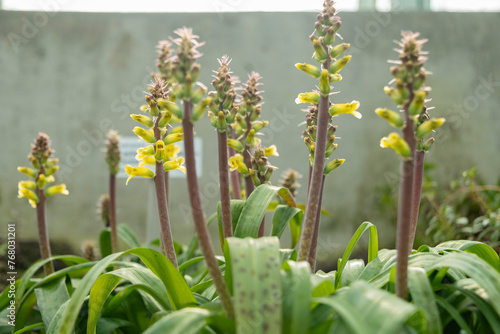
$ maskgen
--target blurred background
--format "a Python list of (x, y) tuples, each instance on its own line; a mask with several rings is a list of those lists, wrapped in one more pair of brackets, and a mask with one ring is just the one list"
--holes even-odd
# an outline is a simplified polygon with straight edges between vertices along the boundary
[[(58, 0), (1, 0), (0, 6), (0, 207), (1, 236), (5, 236), (7, 223), (17, 222), (17, 240), (36, 239), (35, 213), (25, 200), (17, 200), (17, 182), (25, 178), (15, 168), (29, 163), (26, 157), (38, 132), (46, 132), (51, 138), (56, 157), (60, 158), (59, 180), (65, 183), (71, 195), (55, 197), (48, 201), (47, 220), (52, 241), (66, 243), (77, 252), (84, 240), (96, 240), (104, 224), (98, 219), (96, 203), (100, 195), (107, 192), (108, 173), (103, 151), (105, 135), (109, 129), (116, 129), (127, 142), (134, 142), (132, 113), (139, 113), (151, 72), (155, 72), (156, 44), (170, 36), (177, 27), (188, 26), (207, 44), (200, 49), (204, 55), (199, 61), (202, 67), (201, 81), (210, 88), (212, 71), (218, 68), (217, 59), (226, 53), (232, 60), (233, 73), (243, 81), (254, 70), (263, 76), (264, 104), (261, 118), (270, 121), (261, 138), (264, 145), (276, 144), (280, 155), (269, 160), (280, 169), (273, 174), (272, 184), (279, 184), (280, 174), (292, 167), (304, 176), (297, 201), (304, 202), (307, 179), (307, 152), (301, 136), (304, 114), (294, 101), (298, 93), (311, 90), (316, 82), (293, 67), (296, 62), (311, 62), (313, 49), (308, 37), (313, 31), (316, 14), (322, 1), (245, 1), (241, 0), (171, 1), (144, 0), (139, 2)], [(392, 129), (372, 112), (378, 107), (396, 108), (382, 90), (391, 78), (387, 60), (396, 58), (393, 40), (399, 39), (401, 30), (419, 31), (429, 42), (422, 48), (430, 53), (426, 69), (432, 72), (427, 82), (432, 88), (432, 117), (447, 117), (447, 123), (435, 134), (436, 142), (426, 160), (435, 166), (431, 172), (439, 187), (445, 187), (465, 170), (477, 165), (477, 173), (485, 183), (496, 183), (500, 173), (500, 48), (498, 33), (500, 29), (500, 1), (413, 0), (409, 1), (343, 0), (336, 2), (343, 24), (339, 32), (351, 46), (352, 60), (342, 73), (344, 79), (334, 87), (339, 93), (332, 98), (338, 103), (360, 100), (362, 120), (347, 115), (333, 119), (338, 126), (339, 146), (332, 158), (346, 158), (346, 163), (327, 178), (323, 205), (332, 215), (323, 217), (317, 258), (327, 266), (335, 262), (358, 225), (368, 219), (378, 227), (381, 247), (394, 247), (395, 221), (393, 199), (397, 195), (399, 160), (395, 153), (378, 147), (380, 139)], [(152, 180), (136, 178), (125, 187), (125, 177), (118, 180), (118, 222), (128, 224), (144, 243), (159, 236)], [(206, 118), (196, 124), (202, 198), (207, 217), (215, 211), (218, 195), (216, 134)], [(193, 233), (185, 180), (181, 175), (171, 181), (170, 211), (174, 238), (181, 243), (188, 243)], [(215, 223), (211, 228), (215, 239), (217, 233)]]

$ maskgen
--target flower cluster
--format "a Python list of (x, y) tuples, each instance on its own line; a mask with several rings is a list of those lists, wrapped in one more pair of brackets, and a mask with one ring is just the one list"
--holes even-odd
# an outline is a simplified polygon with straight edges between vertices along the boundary
[(54, 173), (60, 168), (57, 164), (59, 159), (51, 157), (54, 151), (50, 147), (50, 138), (44, 133), (39, 133), (32, 146), (31, 153), (28, 158), (34, 168), (24, 167), (17, 167), (19, 171), (29, 176), (31, 180), (21, 181), (18, 184), (18, 198), (26, 198), (32, 207), (36, 208), (39, 202), (41, 196), (48, 197), (57, 194), (69, 195), (65, 184), (55, 185), (49, 187), (45, 189), (48, 184), (55, 182)]
[(125, 166), (125, 170), (129, 177), (126, 182), (136, 176), (153, 178), (156, 174), (144, 165), (162, 163), (165, 171), (178, 169), (184, 171), (183, 162), (184, 158), (176, 158), (178, 150), (173, 144), (183, 140), (183, 133), (178, 131), (168, 133), (167, 129), (172, 115), (171, 110), (174, 103), (168, 100), (168, 91), (166, 83), (161, 78), (155, 78), (149, 88), (149, 95), (146, 96), (147, 105), (142, 106), (140, 109), (150, 115), (138, 114), (132, 114), (131, 118), (147, 128), (136, 126), (133, 131), (137, 136), (151, 145), (138, 149), (136, 158), (139, 162), (139, 167), (133, 167), (129, 165)]
[(232, 73), (228, 67), (231, 61), (225, 54), (219, 61), (220, 68), (215, 73), (212, 83), (215, 90), (209, 93), (210, 101), (208, 114), (210, 119), (211, 125), (219, 130), (219, 131), (224, 132), (227, 130), (228, 124), (232, 124), (235, 120), (236, 115), (238, 111), (238, 108), (235, 103), (236, 95), (236, 91), (234, 85), (238, 80), (230, 74)]
[(111, 174), (115, 175), (119, 172), (120, 156), (119, 141), (119, 137), (118, 132), (114, 130), (110, 130), (107, 135), (106, 148), (106, 161), (108, 165)]
[[(391, 98), (407, 115), (384, 108), (376, 108), (375, 113), (384, 119), (392, 126), (396, 128), (403, 128), (407, 125), (406, 116), (414, 128), (414, 137), (416, 141), (416, 145), (415, 149), (418, 151), (427, 151), (434, 141), (433, 137), (424, 142), (424, 138), (445, 122), (445, 118), (430, 118), (427, 111), (431, 109), (424, 104), (431, 100), (426, 98), (431, 89), (424, 85), (428, 73), (423, 66), (427, 59), (424, 55), (428, 53), (421, 50), (422, 46), (427, 40), (425, 39), (417, 39), (420, 33), (406, 32), (402, 32), (402, 40), (395, 43), (401, 48), (396, 50), (399, 54), (399, 60), (392, 61), (395, 65), (389, 68), (394, 78), (384, 90)], [(392, 132), (386, 137), (382, 138), (380, 146), (394, 149), (397, 153), (405, 159), (412, 159), (412, 151), (409, 143), (396, 132)]]
[[(328, 99), (328, 110), (331, 117), (343, 114), (350, 114), (359, 119), (361, 115), (357, 110), (360, 105), (358, 101), (353, 101), (349, 103), (339, 104), (332, 104), (328, 97), (336, 93), (331, 91), (331, 83), (341, 81), (342, 77), (339, 73), (350, 60), (352, 56), (339, 57), (350, 47), (349, 43), (334, 44), (337, 33), (341, 25), (340, 18), (336, 16), (336, 10), (333, 6), (333, 0), (326, 0), (322, 11), (317, 17), (318, 20), (315, 24), (315, 32), (309, 37), (313, 43), (314, 51), (313, 58), (320, 63), (320, 67), (305, 63), (299, 63), (294, 65), (300, 70), (306, 73), (319, 81), (318, 86), (319, 90), (299, 94), (296, 100), (296, 104), (303, 103), (310, 103), (309, 107), (304, 110), (306, 113), (306, 124), (307, 128), (303, 133), (305, 143), (309, 151), (310, 164), (313, 164), (316, 145), (316, 136), (318, 125), (318, 104), (321, 96)], [(328, 158), (334, 151), (337, 147), (334, 134), (338, 127), (328, 123), (327, 138), (325, 157)], [(324, 170), (325, 175), (330, 173), (344, 162), (344, 159), (336, 159), (326, 164)]]
[(288, 189), (293, 197), (296, 197), (298, 192), (298, 188), (300, 188), (300, 184), (298, 181), (298, 179), (302, 178), (302, 175), (298, 172), (292, 169), (288, 169), (283, 173), (281, 182), (281, 186)]

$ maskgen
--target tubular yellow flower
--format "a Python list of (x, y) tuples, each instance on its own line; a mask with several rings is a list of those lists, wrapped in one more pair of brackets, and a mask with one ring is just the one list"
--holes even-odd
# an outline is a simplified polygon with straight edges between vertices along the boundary
[(329, 162), (329, 163), (325, 165), (323, 174), (326, 175), (330, 174), (331, 172), (340, 166), (344, 163), (345, 159), (336, 159)]
[(21, 188), (23, 188), (32, 190), (36, 188), (36, 186), (35, 182), (31, 181), (21, 181), (18, 183), (18, 187)]
[(36, 206), (39, 201), (38, 197), (34, 192), (30, 190), (25, 188), (19, 187), (18, 190), (18, 198), (27, 198), (30, 204), (33, 208), (36, 208)]
[(33, 169), (26, 167), (17, 167), (17, 170), (22, 173), (23, 173), (32, 178), (36, 178), (37, 176), (37, 172)]
[(326, 61), (327, 57), (327, 53), (325, 49), (319, 40), (314, 40), (313, 43), (313, 45), (315, 52), (313, 56), (317, 62), (322, 63), (323, 63)]
[(269, 156), (279, 156), (276, 145), (271, 145), (271, 146), (264, 149), (264, 153), (266, 157)]
[(307, 93), (303, 93), (299, 94), (295, 101), (297, 103), (295, 104), (306, 103), (318, 103), (319, 98), (319, 94), (316, 92), (305, 92)]
[(315, 78), (319, 78), (321, 74), (321, 70), (317, 67), (316, 66), (305, 63), (298, 63), (294, 66), (298, 69), (306, 73)]
[(147, 127), (152, 127), (154, 123), (151, 117), (144, 115), (137, 114), (133, 114), (129, 116), (134, 120), (146, 126)]
[(243, 151), (244, 147), (244, 145), (238, 140), (229, 138), (227, 141), (228, 142), (228, 146), (234, 149), (239, 152)]
[(331, 106), (329, 110), (330, 114), (332, 117), (340, 114), (351, 114), (357, 118), (359, 119), (362, 118), (362, 114), (356, 111), (359, 107), (360, 103), (354, 100), (349, 103), (343, 104), (335, 104)]
[(352, 56), (349, 55), (339, 59), (333, 62), (332, 63), (330, 67), (329, 72), (332, 74), (336, 74), (341, 71), (344, 66), (349, 62), (352, 57)]
[(434, 118), (427, 121), (426, 121), (419, 125), (416, 131), (416, 135), (419, 139), (424, 137), (432, 131), (440, 126), (446, 122), (445, 118), (441, 118), (435, 119)]
[(191, 122), (193, 123), (197, 121), (202, 118), (211, 100), (209, 97), (207, 97), (194, 106), (191, 117)]
[(184, 139), (182, 131), (177, 133), (172, 133), (166, 136), (163, 140), (163, 141), (165, 145), (169, 145), (183, 140)]
[(393, 111), (386, 108), (377, 108), (375, 111), (376, 114), (384, 119), (392, 126), (398, 128), (402, 128), (404, 125), (404, 120), (399, 113)]
[(134, 133), (138, 136), (144, 140), (149, 143), (154, 143), (156, 142), (153, 131), (147, 130), (144, 129), (139, 127), (135, 127), (133, 130)]
[(150, 156), (154, 154), (154, 147), (151, 145), (148, 146), (143, 148), (141, 148), (137, 149), (137, 154), (135, 157), (136, 160), (141, 160), (148, 156)]
[(162, 107), (169, 111), (172, 115), (176, 117), (180, 120), (184, 119), (183, 118), (183, 113), (181, 108), (174, 102), (168, 100), (162, 99), (158, 99), (158, 104)]
[(165, 154), (165, 144), (162, 140), (158, 140), (156, 143), (156, 148), (155, 157), (156, 161), (163, 161), (166, 155)]
[(269, 121), (255, 121), (252, 125), (252, 129), (256, 132), (260, 131), (262, 129), (268, 125), (269, 123)]
[(155, 165), (156, 163), (156, 159), (151, 155), (145, 157), (139, 161), (139, 167), (143, 167), (147, 165)]
[(125, 168), (126, 173), (130, 176), (129, 177), (126, 182), (126, 184), (134, 177), (138, 176), (139, 177), (153, 178), (156, 175), (153, 171), (148, 168), (144, 167), (133, 167), (129, 165), (126, 165)]
[(165, 146), (165, 150), (166, 158), (167, 160), (171, 160), (175, 159), (180, 151), (180, 147), (177, 145), (171, 144)]
[(186, 168), (183, 166), (184, 160), (183, 156), (174, 160), (165, 162), (163, 165), (165, 172), (173, 170), (179, 170), (184, 173), (186, 173)]
[(49, 187), (46, 191), (45, 194), (46, 197), (49, 197), (53, 195), (58, 194), (68, 195), (69, 193), (67, 189), (65, 184), (59, 184), (61, 185), (57, 185)]
[(167, 112), (162, 112), (160, 118), (158, 122), (158, 127), (162, 128), (167, 126), (169, 123), (172, 116), (172, 115), (170, 112), (166, 111)]
[(400, 137), (397, 133), (393, 132), (394, 133), (390, 133), (388, 137), (383, 137), (380, 142), (380, 146), (384, 148), (392, 148), (397, 153), (406, 159), (410, 158), (411, 154), (410, 148), (406, 141)]
[(410, 104), (408, 111), (410, 115), (417, 115), (423, 112), (424, 101), (426, 94), (424, 91), (419, 91), (415, 93), (415, 96)]
[(229, 161), (230, 171), (238, 170), (239, 173), (243, 175), (248, 175), (249, 171), (243, 160), (243, 156), (239, 154), (237, 154), (229, 158)]

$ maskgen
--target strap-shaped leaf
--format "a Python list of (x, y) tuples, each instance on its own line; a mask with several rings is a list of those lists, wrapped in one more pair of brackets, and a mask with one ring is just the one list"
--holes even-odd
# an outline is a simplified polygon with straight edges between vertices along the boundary
[(283, 198), (289, 206), (296, 207), (296, 204), (292, 196), (287, 188), (267, 185), (259, 185), (252, 193), (247, 200), (243, 208), (233, 235), (240, 238), (251, 237), (257, 238), (259, 228), (268, 206), (277, 194)]
[(275, 237), (265, 237), (257, 239), (249, 238), (242, 239), (233, 237), (226, 239), (230, 256), (232, 275), (236, 325), (237, 333), (252, 333), (256, 334), (269, 333), (281, 333), (282, 319), (282, 297), (280, 267), (279, 240)]

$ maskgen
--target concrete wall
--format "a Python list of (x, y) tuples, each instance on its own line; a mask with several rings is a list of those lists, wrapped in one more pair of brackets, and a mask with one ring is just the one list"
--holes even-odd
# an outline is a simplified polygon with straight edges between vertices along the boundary
[[(279, 146), (280, 157), (270, 159), (278, 168), (273, 183), (277, 183), (281, 172), (292, 166), (306, 176), (307, 154), (301, 138), (303, 114), (294, 100), (298, 93), (310, 90), (316, 81), (293, 68), (296, 62), (310, 61), (313, 49), (307, 37), (313, 30), (315, 13), (134, 14), (0, 12), (0, 182), (0, 218), (2, 227), (9, 222), (18, 222), (18, 237), (33, 238), (36, 234), (34, 212), (24, 200), (17, 199), (17, 182), (23, 178), (15, 166), (28, 164), (26, 156), (39, 130), (48, 133), (61, 163), (60, 175), (72, 194), (50, 198), (47, 211), (51, 238), (66, 239), (78, 246), (83, 239), (96, 239), (102, 224), (97, 219), (95, 204), (100, 194), (107, 192), (107, 171), (101, 144), (104, 133), (112, 126), (125, 136), (131, 136), (134, 123), (128, 116), (144, 103), (144, 91), (155, 62), (155, 46), (158, 40), (166, 39), (176, 27), (189, 26), (207, 43), (203, 48), (201, 82), (209, 84), (218, 59), (225, 53), (233, 58), (232, 69), (243, 80), (250, 71), (258, 71), (263, 77), (265, 102), (262, 118), (272, 121), (262, 142)], [(357, 98), (361, 103), (362, 121), (349, 116), (336, 118), (340, 145), (333, 157), (346, 158), (346, 163), (329, 177), (325, 188), (324, 207), (333, 212), (333, 217), (324, 219), (321, 252), (344, 249), (347, 238), (362, 221), (371, 220), (380, 227), (384, 246), (392, 246), (396, 222), (375, 218), (373, 188), (385, 184), (395, 185), (400, 162), (394, 153), (379, 147), (379, 139), (392, 129), (372, 112), (377, 107), (395, 107), (381, 89), (390, 80), (387, 59), (395, 57), (393, 39), (399, 39), (400, 30), (416, 30), (431, 41), (423, 48), (430, 53), (427, 69), (435, 73), (427, 80), (433, 89), (434, 116), (447, 116), (449, 122), (441, 129), (428, 160), (439, 165), (437, 173), (444, 183), (476, 164), (486, 181), (494, 183), (499, 175), (500, 157), (500, 77), (498, 33), (500, 26), (500, 14), (414, 13), (342, 13), (343, 25), (340, 32), (346, 42), (352, 43), (353, 60), (343, 72), (344, 80), (335, 86), (341, 93), (333, 97), (335, 102), (348, 102)], [(134, 179), (127, 187), (122, 179), (118, 185), (118, 220), (128, 223), (145, 241), (148, 215), (154, 215), (154, 205), (150, 205), (152, 188), (151, 181)], [(206, 118), (197, 124), (197, 134), (203, 139), (204, 155), (201, 182), (207, 215), (215, 211), (217, 182), (216, 137)], [(193, 230), (190, 215), (185, 212), (188, 201), (184, 179), (172, 180), (171, 213), (175, 239), (187, 243)], [(305, 199), (303, 190), (298, 200)]]

